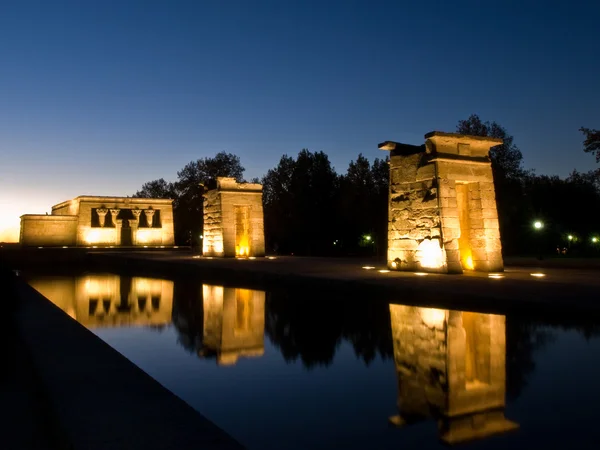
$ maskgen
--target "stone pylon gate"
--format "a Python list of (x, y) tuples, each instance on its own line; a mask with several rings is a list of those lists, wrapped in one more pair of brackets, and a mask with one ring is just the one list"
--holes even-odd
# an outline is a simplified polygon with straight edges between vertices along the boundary
[(409, 145), (388, 141), (379, 144), (380, 149), (390, 151), (388, 238), (388, 265), (389, 269), (449, 273), (461, 273), (465, 270), (492, 271), (503, 271), (503, 263), (493, 177), (489, 155), (490, 148), (504, 143), (501, 139), (438, 132), (434, 131), (425, 135), (425, 144), (420, 146)]

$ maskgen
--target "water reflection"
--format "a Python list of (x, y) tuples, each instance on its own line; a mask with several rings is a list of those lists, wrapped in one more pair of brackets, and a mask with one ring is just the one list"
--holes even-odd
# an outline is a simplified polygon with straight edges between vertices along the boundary
[(264, 352), (264, 340), (265, 292), (238, 288), (228, 288), (221, 286), (203, 285), (202, 290), (204, 319), (203, 336), (203, 349), (200, 354), (204, 356), (215, 356), (218, 364), (227, 365), (235, 364), (240, 356), (261, 356)]
[(264, 355), (264, 342), (265, 292), (253, 290), (210, 285), (191, 284), (184, 292), (178, 290), (182, 305), (174, 309), (174, 282), (168, 280), (103, 274), (78, 277), (37, 277), (29, 280), (30, 285), (80, 323), (90, 329), (107, 327), (138, 326), (163, 327), (173, 322), (180, 335), (181, 344), (202, 358), (215, 358), (219, 365), (234, 365), (240, 357), (252, 357)]
[(398, 426), (403, 426), (429, 418), (437, 420), (440, 440), (452, 444), (490, 436), (518, 428), (517, 424), (506, 419), (504, 415), (506, 383), (506, 339), (505, 316), (399, 305), (390, 305), (390, 313), (394, 351), (394, 357), (398, 381), (398, 404), (399, 414), (390, 418), (390, 422)]
[(129, 326), (158, 326), (165, 325), (171, 322), (173, 299), (173, 281), (136, 277), (121, 277), (117, 275), (88, 275), (80, 277), (66, 277), (36, 278), (29, 281), (30, 285), (80, 323), (89, 328)]

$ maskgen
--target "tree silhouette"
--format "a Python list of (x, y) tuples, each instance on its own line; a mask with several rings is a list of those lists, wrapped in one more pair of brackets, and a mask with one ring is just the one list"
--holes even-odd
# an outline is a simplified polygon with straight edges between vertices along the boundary
[(579, 130), (585, 135), (584, 146), (584, 151), (587, 153), (595, 153), (596, 162), (600, 162), (600, 130), (592, 129), (581, 127)]

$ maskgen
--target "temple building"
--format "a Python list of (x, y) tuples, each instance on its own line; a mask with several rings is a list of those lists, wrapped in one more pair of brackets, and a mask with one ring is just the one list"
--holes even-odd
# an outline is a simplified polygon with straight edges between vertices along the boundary
[(218, 177), (215, 189), (207, 191), (204, 196), (203, 255), (215, 257), (260, 257), (265, 255), (264, 228), (264, 223), (262, 199), (262, 185), (251, 183), (238, 183), (234, 178)]
[(21, 216), (20, 243), (26, 246), (116, 246), (128, 247), (135, 246), (174, 246), (174, 233), (172, 199), (159, 199), (119, 197), (80, 196), (53, 206), (51, 215), (28, 214)]
[(77, 277), (36, 277), (28, 281), (31, 286), (81, 324), (89, 328), (99, 328), (129, 326), (153, 326), (168, 325), (172, 318), (174, 284), (172, 281), (139, 277), (130, 277), (115, 275), (88, 275)]
[(506, 359), (505, 316), (399, 305), (390, 305), (390, 310), (395, 364), (398, 382), (398, 414), (389, 419), (392, 424), (402, 427), (428, 419), (434, 419), (438, 425), (439, 438), (445, 443), (454, 444), (484, 438), (518, 428), (517, 424), (505, 418)]
[(239, 357), (255, 357), (264, 355), (265, 292), (261, 291), (210, 285), (203, 285), (202, 289), (204, 320), (203, 333), (203, 353), (199, 356), (208, 357), (216, 357), (218, 365), (232, 365), (236, 363)]
[(503, 271), (503, 262), (493, 176), (489, 154), (490, 148), (504, 143), (501, 139), (453, 134), (434, 131), (425, 135), (425, 144), (420, 146), (409, 145), (388, 141), (379, 144), (380, 149), (390, 151), (388, 238), (388, 265), (389, 269), (449, 273), (461, 273), (465, 270), (488, 271)]

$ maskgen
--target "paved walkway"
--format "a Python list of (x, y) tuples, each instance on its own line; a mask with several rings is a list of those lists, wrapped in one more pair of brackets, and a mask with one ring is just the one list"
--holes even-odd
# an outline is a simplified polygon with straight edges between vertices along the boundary
[(299, 287), (330, 288), (365, 293), (386, 293), (388, 300), (407, 303), (432, 304), (451, 303), (458, 308), (475, 304), (493, 309), (504, 309), (544, 306), (551, 309), (588, 310), (600, 310), (600, 271), (596, 270), (546, 268), (542, 267), (522, 267), (508, 266), (502, 274), (472, 272), (461, 275), (429, 274), (418, 274), (407, 272), (387, 271), (383, 263), (365, 259), (288, 257), (245, 259), (229, 259), (207, 258), (181, 252), (98, 252), (90, 255), (91, 260), (102, 266), (119, 270), (146, 271), (158, 276), (192, 275), (202, 281), (222, 283), (228, 285), (251, 285)]

